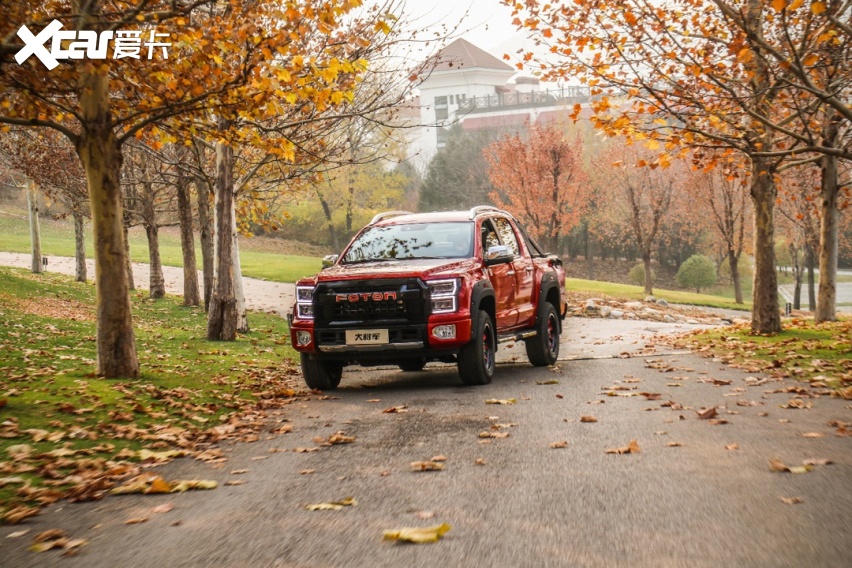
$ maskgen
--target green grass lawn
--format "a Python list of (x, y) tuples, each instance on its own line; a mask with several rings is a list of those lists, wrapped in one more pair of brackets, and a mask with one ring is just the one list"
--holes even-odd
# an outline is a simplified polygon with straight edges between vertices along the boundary
[(71, 278), (56, 274), (34, 275), (25, 270), (0, 267), (0, 440), (0, 517), (14, 505), (38, 506), (80, 489), (80, 479), (106, 480), (101, 474), (122, 463), (132, 464), (140, 459), (139, 449), (191, 451), (197, 439), (217, 440), (214, 428), (234, 423), (241, 412), (254, 407), (258, 400), (279, 401), (304, 390), (298, 368), (291, 361), (295, 353), (289, 345), (286, 320), (270, 314), (250, 313), (251, 332), (232, 342), (212, 342), (205, 339), (206, 315), (202, 309), (183, 307), (174, 296), (152, 302), (143, 291), (133, 294), (133, 318), (142, 375), (135, 380), (107, 380), (94, 375), (96, 354), (94, 285), (75, 283)]
[(848, 399), (852, 399), (852, 318), (844, 317), (838, 321), (817, 324), (811, 319), (796, 318), (783, 320), (783, 332), (770, 336), (752, 335), (747, 326), (699, 331), (688, 335), (678, 342), (679, 346), (687, 347), (707, 356), (717, 357), (728, 363), (744, 368), (753, 373), (766, 373), (773, 376), (790, 377), (819, 384)]
[[(316, 257), (283, 254), (260, 249), (260, 239), (240, 238), (240, 258), (243, 275), (272, 281), (294, 282), (301, 278), (318, 272), (321, 268), (321, 259)], [(49, 255), (73, 257), (75, 253), (73, 224), (67, 221), (42, 220), (41, 225), (42, 254)], [(0, 251), (27, 253), (31, 252), (28, 220), (18, 211), (0, 215)], [(183, 266), (180, 241), (176, 231), (166, 230), (160, 232), (160, 246), (161, 262), (167, 266)], [(130, 246), (132, 261), (148, 263), (149, 252), (147, 239), (143, 231), (137, 228), (130, 231)], [(94, 253), (91, 236), (91, 227), (86, 228), (86, 257), (91, 258)], [(201, 268), (201, 244), (196, 240), (197, 267)]]
[[(620, 299), (643, 300), (646, 296), (642, 287), (632, 285), (594, 281), (572, 278), (567, 278), (565, 287), (568, 291), (592, 296), (597, 295), (605, 295)], [(733, 299), (691, 292), (654, 289), (654, 296), (659, 299), (664, 299), (670, 303), (682, 304), (739, 310), (751, 310), (751, 301), (744, 304), (736, 304)]]

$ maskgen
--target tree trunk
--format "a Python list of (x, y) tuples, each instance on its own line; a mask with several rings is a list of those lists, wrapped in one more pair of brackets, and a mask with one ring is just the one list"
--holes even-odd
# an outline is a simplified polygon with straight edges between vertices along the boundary
[(814, 312), (816, 308), (816, 298), (815, 275), (815, 258), (813, 246), (809, 244), (805, 248), (806, 253), (807, 273), (808, 295), (808, 306), (809, 311)]
[(231, 202), (232, 206), (231, 216), (232, 222), (231, 232), (232, 238), (232, 266), (234, 281), (234, 295), (236, 300), (237, 318), (237, 331), (240, 333), (248, 333), (250, 330), (247, 318), (246, 304), (241, 269), (239, 250), (238, 232), (236, 226), (235, 201), (233, 198)]
[(753, 333), (762, 334), (779, 333), (781, 329), (774, 245), (774, 208), (777, 191), (775, 185), (772, 168), (766, 158), (754, 157), (752, 161), (752, 179), (751, 192), (754, 208), (754, 247), (755, 261), (752, 318), (751, 329)]
[[(815, 316), (815, 322), (836, 321), (836, 284), (838, 249), (838, 240), (837, 236), (839, 216), (838, 201), (838, 162), (835, 156), (823, 155), (821, 159), (821, 187), (820, 191), (821, 207), (820, 239), (819, 250), (819, 285)], [(825, 139), (834, 141), (831, 135), (827, 134)]]
[(123, 225), (120, 184), (121, 150), (112, 130), (108, 78), (103, 69), (96, 69), (84, 73), (81, 79), (80, 104), (84, 127), (78, 140), (76, 149), (86, 173), (93, 224), (95, 259), (95, 277), (97, 297), (97, 373), (107, 378), (136, 377), (139, 371), (132, 320)]
[(39, 211), (37, 190), (35, 182), (31, 180), (27, 180), (26, 185), (26, 189), (29, 217), (29, 221), (31, 241), (31, 269), (33, 273), (39, 274), (43, 272), (42, 257), (40, 237)]
[(189, 188), (189, 178), (180, 174), (177, 180), (177, 196), (182, 255), (183, 259), (184, 298), (183, 306), (198, 306), (200, 302), (198, 287), (198, 279), (195, 254), (194, 237), (192, 222), (192, 212)]
[(218, 142), (216, 148), (215, 224), (215, 263), (214, 280), (208, 314), (207, 339), (230, 341), (236, 340), (237, 326), (237, 303), (235, 295), (233, 270), (232, 233), (234, 204), (233, 169), (234, 157), (233, 148), (224, 142)]
[(214, 232), (210, 212), (210, 194), (206, 180), (196, 176), (195, 183), (198, 206), (199, 229), (202, 253), (202, 263), (204, 298), (204, 309), (208, 312), (214, 281)]
[(644, 267), (645, 276), (644, 291), (645, 295), (651, 295), (653, 292), (653, 282), (651, 264), (651, 255), (650, 251), (643, 251), (642, 255), (642, 259)]
[(75, 233), (75, 277), (77, 282), (87, 282), (87, 277), (86, 256), (85, 249), (84, 226), (84, 220), (83, 216), (79, 211), (75, 210), (73, 214)]
[(144, 226), (148, 243), (149, 257), (149, 298), (154, 299), (162, 299), (165, 294), (165, 285), (159, 248), (159, 229), (156, 216), (155, 203), (155, 198), (150, 182), (145, 181), (143, 185), (144, 193), (142, 197)]
[(735, 295), (735, 302), (738, 304), (743, 304), (744, 302), (742, 287), (738, 265), (739, 257), (733, 250), (729, 250), (728, 254), (728, 258), (732, 281), (733, 283)]
[[(124, 243), (125, 257), (124, 261), (129, 290), (135, 290), (135, 280), (132, 265), (132, 260), (129, 241), (129, 229), (132, 223), (131, 213), (126, 207), (122, 212), (122, 231)], [(127, 189), (130, 190), (130, 185), (126, 185)]]
[(336, 253), (340, 253), (340, 247), (338, 238), (333, 223), (330, 207), (327, 201), (321, 193), (317, 189), (317, 194), (324, 213), (333, 251)]
[(798, 310), (801, 308), (801, 293), (803, 269), (799, 257), (799, 249), (791, 244), (789, 247), (793, 272), (794, 280), (793, 309)]

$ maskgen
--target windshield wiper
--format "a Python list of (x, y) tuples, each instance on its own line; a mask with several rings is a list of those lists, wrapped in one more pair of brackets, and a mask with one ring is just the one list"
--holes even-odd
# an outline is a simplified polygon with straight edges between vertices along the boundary
[(371, 259), (365, 259), (350, 261), (344, 261), (340, 264), (347, 265), (352, 265), (370, 263), (390, 261), (396, 261), (400, 259), (394, 258), (375, 258)]

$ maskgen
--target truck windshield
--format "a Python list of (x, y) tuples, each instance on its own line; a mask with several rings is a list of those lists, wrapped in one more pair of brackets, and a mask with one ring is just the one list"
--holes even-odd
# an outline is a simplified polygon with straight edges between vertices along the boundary
[(350, 245), (341, 262), (345, 264), (391, 260), (438, 258), (468, 258), (472, 256), (473, 246), (473, 222), (449, 222), (445, 223), (415, 223), (367, 227)]

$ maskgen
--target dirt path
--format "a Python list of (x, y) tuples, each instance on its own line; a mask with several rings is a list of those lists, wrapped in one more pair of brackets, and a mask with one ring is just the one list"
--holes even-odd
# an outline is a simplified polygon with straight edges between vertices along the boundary
[[(273, 282), (244, 277), (244, 285), (248, 309), (270, 313), (276, 313), (284, 317), (290, 310), (293, 302), (295, 290), (294, 284)], [(183, 271), (181, 267), (163, 266), (167, 294), (183, 295)], [(74, 259), (69, 257), (48, 256), (47, 271), (74, 276), (75, 271)], [(0, 265), (27, 268), (31, 267), (31, 254), (0, 252)], [(150, 276), (149, 265), (144, 263), (133, 263), (135, 286), (139, 289), (147, 290)], [(90, 280), (94, 277), (94, 261), (87, 260), (87, 273)], [(199, 270), (199, 283), (203, 280)]]

